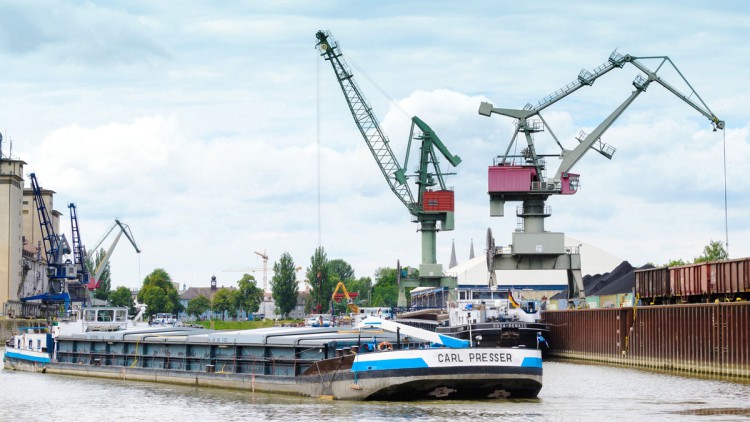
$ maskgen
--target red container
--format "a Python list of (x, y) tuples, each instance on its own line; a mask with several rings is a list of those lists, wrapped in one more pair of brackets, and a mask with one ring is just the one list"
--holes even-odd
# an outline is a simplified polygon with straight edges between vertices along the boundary
[(449, 190), (441, 190), (439, 191), (425, 191), (423, 194), (423, 211), (434, 212), (454, 212), (454, 192)]
[(528, 166), (490, 166), (488, 172), (488, 193), (523, 192), (527, 192), (531, 191), (531, 183), (533, 178), (536, 174), (536, 168)]
[(741, 259), (730, 260), (715, 262), (711, 263), (710, 277), (711, 283), (711, 292), (718, 295), (726, 295), (750, 292), (750, 258), (743, 258)]
[(684, 302), (691, 296), (699, 296), (711, 294), (711, 263), (700, 263), (685, 266), (673, 267), (669, 269), (671, 282), (671, 288), (673, 295), (680, 297)]
[(665, 299), (669, 298), (672, 294), (670, 287), (669, 276), (669, 270), (666, 266), (661, 268), (657, 268), (635, 271), (635, 277), (636, 291), (640, 298), (658, 298)]

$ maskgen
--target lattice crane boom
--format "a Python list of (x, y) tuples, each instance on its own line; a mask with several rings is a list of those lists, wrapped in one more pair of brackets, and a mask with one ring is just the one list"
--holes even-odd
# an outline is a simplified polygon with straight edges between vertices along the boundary
[(316, 34), (321, 55), (332, 65), (353, 117), (365, 141), (370, 149), (391, 189), (406, 207), (411, 211), (415, 212), (414, 207), (415, 200), (407, 182), (405, 171), (401, 167), (392, 150), (388, 138), (383, 132), (366, 99), (354, 80), (352, 72), (338, 49), (338, 43), (330, 41), (330, 35), (319, 30)]
[[(419, 280), (410, 280), (411, 286), (440, 284), (449, 287), (456, 285), (455, 277), (444, 277), (441, 264), (437, 264), (436, 253), (436, 232), (440, 230), (454, 230), (454, 192), (446, 188), (443, 176), (449, 174), (441, 171), (436, 150), (442, 154), (452, 166), (457, 166), (461, 161), (460, 157), (452, 155), (432, 129), (424, 122), (416, 116), (412, 117), (412, 123), (403, 168), (399, 163), (392, 151), (389, 140), (382, 131), (369, 105), (354, 80), (352, 73), (346, 63), (338, 45), (327, 32), (317, 31), (317, 45), (325, 60), (330, 62), (332, 66), (356, 124), (392, 190), (419, 224), (422, 238), (422, 261), (419, 268)], [(420, 141), (420, 154), (416, 179), (417, 191), (416, 200), (407, 180), (406, 170), (413, 140)], [(405, 283), (400, 286), (398, 306), (406, 306), (404, 290)]]

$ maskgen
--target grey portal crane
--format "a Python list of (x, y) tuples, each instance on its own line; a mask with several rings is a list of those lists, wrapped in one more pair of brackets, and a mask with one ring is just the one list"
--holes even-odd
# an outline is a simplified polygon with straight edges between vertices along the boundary
[[(455, 225), (454, 212), (454, 192), (446, 187), (443, 176), (451, 174), (441, 172), (435, 148), (455, 167), (461, 162), (460, 157), (451, 154), (432, 129), (418, 117), (412, 117), (412, 123), (404, 165), (400, 165), (390, 146), (390, 142), (381, 129), (368, 103), (358, 87), (338, 45), (328, 32), (319, 31), (315, 34), (318, 40), (317, 46), (325, 60), (330, 61), (356, 124), (372, 153), (391, 189), (419, 224), (422, 235), (422, 261), (419, 267), (419, 279), (407, 276), (399, 279), (399, 291), (398, 306), (406, 306), (405, 287), (433, 286), (456, 287), (456, 278), (444, 276), (442, 266), (436, 259), (436, 233), (440, 230), (453, 230)], [(418, 192), (415, 198), (407, 181), (406, 167), (408, 163), (412, 140), (421, 141), (419, 168), (416, 173)]]
[[(494, 165), (490, 166), (488, 174), (491, 216), (503, 216), (504, 202), (509, 201), (519, 201), (523, 203), (517, 210), (517, 216), (522, 219), (523, 226), (513, 234), (512, 253), (503, 253), (502, 249), (496, 248), (491, 230), (487, 231), (487, 261), (491, 284), (495, 283), (494, 270), (525, 269), (568, 270), (568, 299), (581, 299), (585, 297), (580, 268), (580, 256), (577, 250), (566, 250), (564, 243), (564, 234), (544, 231), (544, 218), (551, 216), (545, 202), (550, 196), (556, 194), (571, 195), (577, 192), (579, 175), (569, 172), (590, 148), (611, 159), (616, 150), (601, 141), (601, 136), (642, 92), (654, 81), (662, 86), (709, 119), (715, 130), (724, 129), (725, 123), (714, 115), (677, 68), (667, 56), (640, 57), (619, 54), (616, 50), (610, 56), (607, 62), (590, 71), (583, 69), (577, 79), (539, 101), (536, 105), (528, 104), (522, 109), (494, 108), (491, 103), (482, 102), (478, 113), (489, 117), (493, 112), (516, 119), (516, 130), (505, 152)], [(595, 80), (614, 69), (621, 68), (629, 62), (646, 75), (639, 74), (633, 82), (635, 89), (628, 98), (589, 134), (581, 132), (578, 137), (579, 145), (570, 150), (564, 148), (541, 115), (541, 111), (561, 100), (584, 86), (591, 86)], [(551, 155), (537, 154), (532, 135), (546, 129), (561, 149), (559, 154)], [(670, 64), (690, 89), (689, 95), (684, 95), (656, 74), (666, 64)], [(558, 156), (563, 160), (552, 178), (545, 178), (546, 164), (544, 157)], [(527, 144), (520, 155), (511, 155), (510, 151), (519, 134), (523, 134)], [(655, 71), (650, 69), (640, 61), (648, 59), (661, 60)]]
[(93, 249), (87, 254), (87, 258), (88, 262), (92, 262), (93, 256), (95, 252), (104, 241), (112, 232), (115, 228), (119, 228), (117, 235), (101, 261), (99, 263), (96, 268), (91, 271), (93, 275), (88, 284), (88, 290), (94, 290), (99, 287), (101, 277), (107, 266), (109, 260), (121, 236), (125, 234), (137, 253), (141, 252), (136, 243), (133, 237), (129, 226), (116, 219), (114, 223)]

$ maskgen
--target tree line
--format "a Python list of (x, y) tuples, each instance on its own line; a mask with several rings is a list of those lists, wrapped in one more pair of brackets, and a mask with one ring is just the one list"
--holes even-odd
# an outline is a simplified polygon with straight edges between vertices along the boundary
[[(355, 302), (361, 306), (391, 307), (396, 305), (398, 293), (396, 268), (378, 268), (375, 273), (375, 282), (369, 277), (357, 278), (351, 265), (342, 259), (328, 259), (324, 247), (318, 247), (312, 256), (303, 281), (309, 289), (309, 300), (305, 301), (304, 313), (335, 313), (346, 312), (346, 304), (343, 300), (338, 304), (332, 301), (333, 292), (338, 282), (343, 282), (348, 292), (356, 295)], [(179, 293), (169, 274), (163, 269), (157, 268), (144, 278), (143, 283), (137, 295), (137, 302), (147, 305), (147, 316), (159, 313), (177, 314), (184, 311), (189, 315), (200, 316), (209, 310), (235, 319), (243, 310), (248, 315), (258, 312), (264, 299), (264, 293), (253, 276), (245, 273), (237, 283), (237, 288), (220, 288), (210, 298), (202, 294), (190, 300), (185, 308), (180, 301)], [(273, 265), (273, 275), (269, 284), (277, 315), (284, 318), (297, 307), (300, 283), (297, 277), (297, 270), (301, 269), (287, 251)], [(129, 288), (122, 286), (110, 291), (109, 263), (108, 262), (98, 287), (94, 294), (96, 298), (108, 300), (113, 306), (126, 306), (135, 312), (133, 299)], [(100, 258), (97, 254), (97, 265)]]

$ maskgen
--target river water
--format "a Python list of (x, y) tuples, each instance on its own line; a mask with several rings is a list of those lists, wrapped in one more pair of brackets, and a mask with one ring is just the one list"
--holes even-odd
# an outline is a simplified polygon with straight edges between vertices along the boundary
[(280, 395), (89, 378), (0, 370), (0, 421), (189, 421), (282, 421), (286, 422), (315, 421), (465, 421), (486, 420), (509, 421), (587, 421), (696, 420), (703, 421), (750, 420), (750, 383), (713, 379), (700, 379), (625, 368), (557, 362), (544, 362), (544, 386), (537, 400), (391, 402), (344, 402)]

